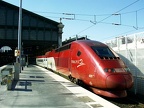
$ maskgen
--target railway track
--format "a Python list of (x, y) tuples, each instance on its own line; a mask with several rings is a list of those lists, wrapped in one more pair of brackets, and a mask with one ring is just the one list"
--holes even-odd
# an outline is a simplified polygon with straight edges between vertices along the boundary
[[(103, 98), (107, 100), (108, 101), (109, 101), (118, 106), (121, 108), (144, 108), (144, 96), (140, 95), (136, 95), (133, 93), (129, 91), (127, 92), (128, 96), (124, 98), (111, 98), (100, 96)], [(53, 71), (54, 73), (59, 75), (69, 80), (70, 80), (68, 77), (60, 73)], [(87, 87), (86, 85), (79, 85), (86, 89), (90, 91)], [(76, 83), (74, 79), (72, 82), (75, 83)]]
[(143, 96), (139, 95), (135, 95), (134, 93), (130, 92), (128, 92), (128, 96), (124, 98), (118, 98), (116, 99), (112, 98), (114, 99), (110, 98), (105, 98), (104, 96), (105, 99), (109, 101), (122, 108), (144, 108), (144, 100)]

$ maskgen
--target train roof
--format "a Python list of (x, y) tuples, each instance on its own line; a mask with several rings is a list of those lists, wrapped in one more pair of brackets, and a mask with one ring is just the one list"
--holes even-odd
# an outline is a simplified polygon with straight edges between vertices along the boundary
[(42, 56), (38, 56), (35, 58), (44, 58), (46, 56), (44, 55), (40, 55)]
[[(63, 50), (70, 49), (71, 44), (76, 43), (76, 44), (80, 44), (86, 46), (105, 46), (106, 48), (107, 45), (101, 42), (93, 40), (75, 40), (77, 41), (73, 41), (62, 46), (53, 50), (57, 51), (55, 52)], [(49, 54), (49, 52), (46, 52), (45, 55)]]
[(68, 39), (70, 40), (66, 40), (62, 42), (62, 45), (65, 45), (70, 43), (74, 41), (81, 40), (91, 40), (86, 37), (75, 37), (73, 38)]
[(42, 58), (48, 55), (50, 55), (48, 54), (53, 51), (56, 52), (54, 51), (58, 52), (66, 50), (71, 48), (71, 44), (76, 44), (74, 43), (84, 46), (95, 46), (102, 47), (100, 46), (109, 47), (107, 45), (101, 42), (93, 40), (78, 40), (71, 42), (60, 47), (52, 50), (45, 53), (45, 55), (39, 56), (36, 57), (38, 58)]
[(72, 42), (80, 44), (85, 44), (89, 46), (107, 46), (107, 45), (101, 42), (93, 40), (79, 40), (71, 42), (74, 43)]

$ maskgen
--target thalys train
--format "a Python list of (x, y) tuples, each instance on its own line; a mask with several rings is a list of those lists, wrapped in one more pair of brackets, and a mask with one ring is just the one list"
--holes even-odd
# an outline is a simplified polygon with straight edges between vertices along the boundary
[(91, 40), (77, 40), (65, 45), (61, 47), (45, 53), (45, 55), (38, 56), (36, 57), (36, 61), (37, 65), (53, 70), (65, 75), (72, 81), (78, 84), (82, 84), (82, 83), (86, 85), (96, 94), (108, 97), (117, 98), (125, 97), (128, 95), (127, 94), (126, 90), (131, 88), (133, 85), (133, 79), (132, 74), (131, 74), (129, 69), (118, 55), (110, 48), (106, 45), (100, 42)]

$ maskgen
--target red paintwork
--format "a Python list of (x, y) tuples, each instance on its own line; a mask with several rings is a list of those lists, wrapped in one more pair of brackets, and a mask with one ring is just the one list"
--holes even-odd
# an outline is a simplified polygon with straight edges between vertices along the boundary
[(37, 58), (45, 58), (47, 56), (43, 55), (41, 56), (37, 56)]
[[(133, 85), (133, 78), (130, 72), (125, 72), (123, 69), (122, 71), (123, 68), (127, 68), (127, 67), (124, 63), (118, 56), (114, 51), (112, 51), (116, 57), (110, 58), (104, 57), (100, 58), (97, 53), (92, 50), (91, 46), (100, 47), (109, 47), (104, 44), (96, 41), (88, 40), (78, 40), (80, 41), (75, 41), (70, 43), (70, 45), (71, 45), (69, 49), (58, 52), (55, 51), (58, 50), (58, 49), (48, 52), (45, 54), (46, 58), (53, 57), (54, 57), (55, 62), (57, 71), (58, 71), (68, 76), (70, 75), (75, 78), (81, 80), (86, 84), (90, 86), (95, 93), (98, 94), (110, 97), (125, 97), (126, 95), (126, 90), (132, 87)], [(121, 70), (118, 70), (118, 72), (105, 72), (104, 70), (105, 68), (116, 69), (121, 69)], [(81, 53), (81, 55), (79, 57), (77, 54), (79, 50)]]

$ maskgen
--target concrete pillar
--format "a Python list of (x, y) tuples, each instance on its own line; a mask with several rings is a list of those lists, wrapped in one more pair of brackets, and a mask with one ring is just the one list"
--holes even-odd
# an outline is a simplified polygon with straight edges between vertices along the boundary
[(18, 62), (14, 63), (14, 70), (15, 68), (14, 76), (14, 80), (18, 81), (19, 79), (19, 74), (21, 70), (20, 65), (20, 63), (16, 63)]

